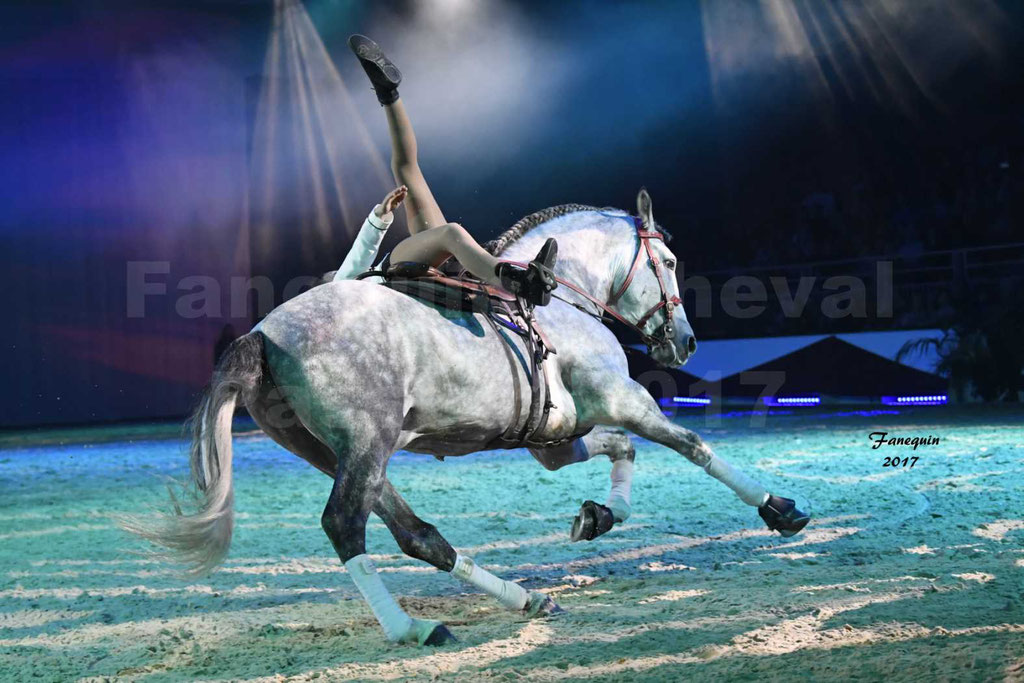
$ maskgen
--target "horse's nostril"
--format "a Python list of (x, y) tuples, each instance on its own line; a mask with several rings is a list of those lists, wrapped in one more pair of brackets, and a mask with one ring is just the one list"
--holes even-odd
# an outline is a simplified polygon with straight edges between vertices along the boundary
[(687, 349), (689, 354), (694, 354), (697, 348), (697, 344), (694, 336), (688, 336), (687, 345)]

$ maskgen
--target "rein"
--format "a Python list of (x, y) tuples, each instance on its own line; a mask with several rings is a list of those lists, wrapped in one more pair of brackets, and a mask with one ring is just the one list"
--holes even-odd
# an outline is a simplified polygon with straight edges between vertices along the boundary
[[(639, 243), (631, 266), (623, 282), (606, 303), (601, 301), (572, 282), (560, 277), (555, 277), (557, 282), (575, 292), (597, 306), (604, 313), (638, 333), (643, 342), (651, 347), (670, 343), (674, 335), (673, 308), (681, 303), (679, 296), (669, 296), (664, 279), (658, 267), (660, 262), (655, 255), (650, 243), (653, 239), (665, 239), (660, 232), (645, 230), (642, 220), (637, 217), (632, 217)], [(659, 286), (661, 295), (659, 302), (644, 313), (637, 322), (631, 322), (611, 307), (623, 296), (631, 284), (645, 254), (649, 266), (654, 270)], [(665, 312), (665, 322), (652, 334), (648, 334), (642, 329), (654, 314), (664, 308)], [(529, 264), (513, 261), (509, 261), (514, 265), (525, 268)], [(577, 305), (557, 296), (561, 300), (582, 309)], [(600, 319), (601, 315), (585, 311)]]

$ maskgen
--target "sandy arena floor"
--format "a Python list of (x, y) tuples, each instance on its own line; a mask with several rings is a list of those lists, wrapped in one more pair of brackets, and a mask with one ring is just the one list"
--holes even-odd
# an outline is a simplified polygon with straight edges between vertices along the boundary
[[(587, 680), (1024, 680), (1024, 413), (923, 409), (899, 415), (836, 415), (834, 410), (773, 416), (760, 428), (747, 416), (725, 417), (711, 427), (695, 416), (683, 422), (702, 433), (720, 453), (760, 477), (772, 490), (810, 504), (817, 518), (804, 533), (788, 541), (767, 533), (755, 512), (683, 458), (648, 442), (638, 441), (633, 518), (596, 542), (571, 544), (567, 534), (572, 516), (585, 498), (605, 500), (609, 468), (606, 458), (547, 473), (524, 450), (447, 460), (398, 454), (388, 474), (421, 516), (435, 523), (455, 546), (498, 574), (555, 595), (568, 614), (554, 619), (530, 621), (508, 612), (444, 574), (402, 556), (381, 522), (373, 518), (367, 542), (389, 586), (412, 615), (443, 619), (461, 642), (438, 650), (387, 644), (318, 525), (330, 480), (259, 435), (235, 438), (236, 534), (228, 563), (203, 581), (181, 581), (168, 566), (132, 553), (142, 547), (115, 529), (109, 517), (165, 502), (164, 475), (183, 476), (187, 465), (182, 443), (168, 440), (9, 448), (0, 453), (0, 681), (134, 680)], [(894, 435), (937, 435), (939, 446), (871, 450), (867, 434), (880, 428)], [(921, 458), (913, 469), (882, 467), (883, 455), (896, 452)]]

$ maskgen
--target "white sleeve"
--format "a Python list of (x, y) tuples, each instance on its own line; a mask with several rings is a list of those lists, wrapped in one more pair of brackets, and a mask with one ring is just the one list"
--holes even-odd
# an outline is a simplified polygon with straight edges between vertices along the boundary
[(376, 217), (376, 206), (363, 223), (352, 247), (334, 276), (334, 281), (350, 279), (371, 268), (385, 234), (393, 221), (393, 214), (389, 213), (381, 218)]

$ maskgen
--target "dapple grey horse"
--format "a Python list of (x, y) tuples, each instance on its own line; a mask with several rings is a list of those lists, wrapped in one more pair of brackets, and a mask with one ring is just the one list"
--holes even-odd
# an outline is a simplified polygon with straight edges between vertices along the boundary
[[(366, 523), (371, 511), (381, 517), (405, 554), (427, 562), (491, 594), (509, 608), (541, 616), (561, 610), (550, 598), (494, 576), (454, 550), (432, 525), (419, 518), (386, 479), (389, 457), (398, 450), (454, 457), (485, 449), (521, 416), (514, 414), (513, 372), (522, 386), (530, 386), (523, 364), (506, 363), (501, 333), (527, 355), (524, 341), (491, 325), (478, 313), (445, 310), (368, 281), (345, 281), (321, 285), (282, 304), (226, 352), (193, 419), (192, 474), (201, 505), (196, 514), (169, 516), (158, 522), (128, 524), (130, 529), (170, 549), (170, 554), (200, 572), (212, 570), (227, 554), (233, 523), (231, 420), (237, 404), (243, 403), (268, 436), (335, 479), (322, 516), (322, 527), (390, 640), (436, 645), (454, 638), (440, 622), (409, 618), (385, 588), (365, 550)], [(771, 527), (789, 536), (804, 526), (807, 516), (769, 501), (784, 501), (716, 455), (695, 433), (668, 420), (645, 388), (630, 378), (621, 345), (599, 318), (604, 306), (631, 323), (656, 310), (643, 324), (653, 358), (664, 366), (681, 366), (695, 349), (694, 335), (680, 305), (671, 321), (667, 314), (678, 302), (676, 258), (660, 238), (644, 242), (638, 236), (657, 229), (647, 192), (640, 191), (637, 220), (624, 211), (570, 205), (542, 211), (526, 218), (491, 244), (502, 259), (525, 261), (551, 236), (560, 244), (556, 274), (584, 295), (567, 286), (556, 289), (559, 298), (534, 313), (555, 350), (543, 365), (551, 390), (550, 414), (530, 451), (549, 470), (605, 453), (613, 462), (613, 487), (607, 508), (618, 522), (628, 516), (633, 447), (623, 429), (675, 450), (735, 491), (742, 501), (758, 509)]]

